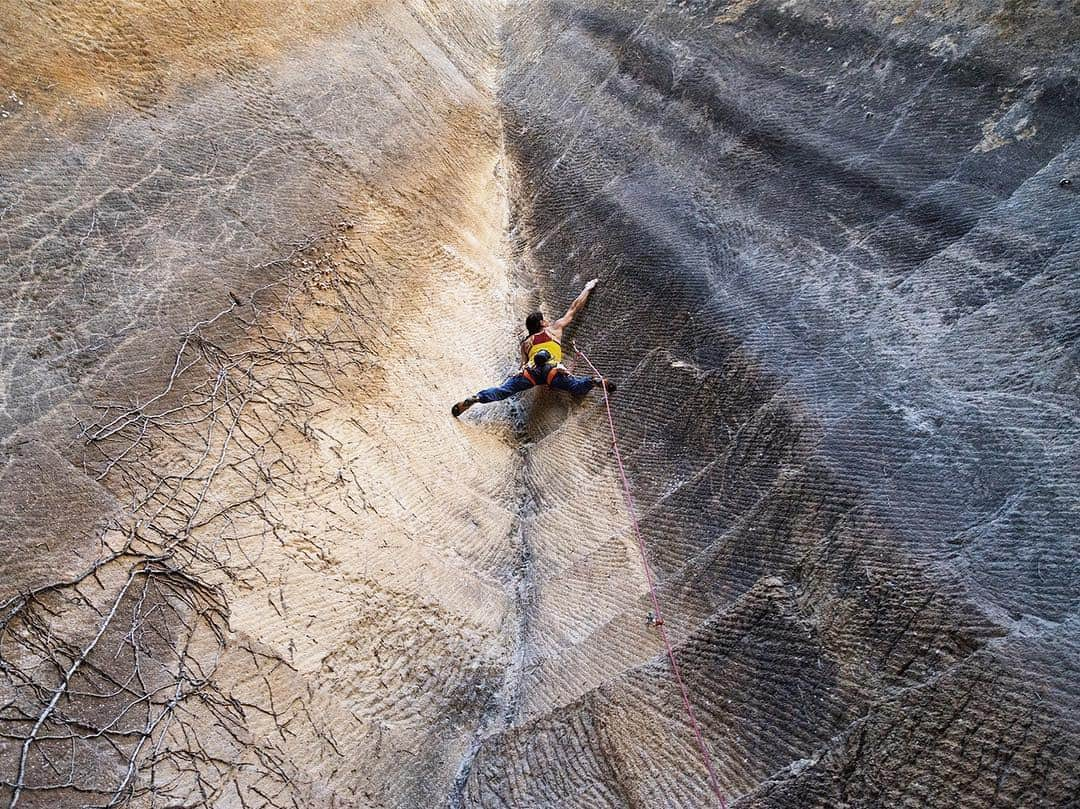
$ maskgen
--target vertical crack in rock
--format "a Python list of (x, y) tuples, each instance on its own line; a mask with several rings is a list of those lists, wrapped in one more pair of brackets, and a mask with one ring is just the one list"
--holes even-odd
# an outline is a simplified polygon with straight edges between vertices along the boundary
[(529, 603), (534, 586), (530, 545), (524, 526), (536, 503), (525, 484), (524, 469), (528, 450), (527, 437), (520, 420), (526, 416), (519, 405), (509, 405), (518, 423), (514, 438), (520, 443), (521, 469), (513, 486), (520, 499), (512, 527), (513, 546), (517, 554), (517, 561), (506, 584), (512, 603), (510, 618), (513, 626), (509, 640), (510, 648), (501, 686), (485, 710), (468, 748), (459, 765), (447, 803), (448, 809), (459, 809), (466, 805), (466, 789), (476, 757), (486, 740), (510, 729), (519, 715), (529, 632)]
[[(534, 437), (529, 426), (536, 416), (529, 397), (510, 400), (495, 411), (508, 417), (512, 425), (518, 465), (513, 486), (515, 501), (511, 531), (511, 546), (516, 559), (505, 584), (512, 607), (509, 618), (513, 625), (509, 641), (510, 647), (502, 685), (485, 711), (468, 749), (459, 766), (447, 804), (450, 809), (460, 809), (468, 804), (467, 790), (476, 758), (487, 741), (511, 729), (522, 713), (526, 666), (530, 659), (529, 649), (531, 622), (539, 587), (535, 573), (532, 529), (535, 525), (542, 491), (528, 473)], [(517, 197), (512, 174), (505, 159), (505, 138), (500, 129), (500, 178), (507, 207), (506, 233), (504, 243), (510, 280), (517, 288), (516, 300), (535, 298), (535, 290), (522, 261), (526, 246), (521, 237)]]

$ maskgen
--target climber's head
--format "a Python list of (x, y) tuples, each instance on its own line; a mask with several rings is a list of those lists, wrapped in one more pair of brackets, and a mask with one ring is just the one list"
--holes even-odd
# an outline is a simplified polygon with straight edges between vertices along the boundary
[(529, 314), (525, 321), (526, 328), (529, 334), (535, 334), (541, 331), (545, 325), (544, 321), (544, 317), (541, 311), (537, 310)]
[(545, 349), (541, 349), (534, 354), (533, 361), (534, 365), (538, 368), (542, 368), (550, 363), (552, 359), (550, 352)]

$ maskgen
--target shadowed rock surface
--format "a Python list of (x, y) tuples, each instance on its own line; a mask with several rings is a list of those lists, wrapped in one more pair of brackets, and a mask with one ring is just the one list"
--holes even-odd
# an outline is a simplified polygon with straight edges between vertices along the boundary
[[(1080, 198), (1071, 179), (1080, 167), (1077, 15), (1061, 6), (970, 7), (773, 4), (550, 3), (516, 8), (506, 31), (507, 73), (502, 86), (507, 146), (517, 168), (517, 219), (529, 270), (551, 301), (595, 273), (605, 289), (575, 336), (620, 383), (615, 411), (666, 601), (677, 606), (686, 663), (728, 793), (745, 806), (866, 805), (1064, 805), (1077, 800), (1078, 645), (1077, 338), (1080, 325)], [(704, 805), (708, 798), (680, 710), (654, 646), (629, 642), (634, 621), (616, 619), (583, 639), (560, 638), (543, 651), (536, 689), (587, 661), (593, 672), (576, 703), (543, 698), (537, 717), (487, 746), (472, 786), (475, 805), (574, 805)], [(602, 418), (594, 411), (545, 436), (544, 474), (606, 464)], [(529, 761), (533, 779), (499, 777), (521, 757)], [(552, 723), (574, 728), (546, 745)]]
[(657, 631), (611, 457), (604, 406), (543, 391), (450, 420), (449, 403), (512, 370), (519, 317), (535, 305), (556, 312), (594, 275), (602, 281), (571, 335), (620, 386), (612, 404), (665, 614), (729, 806), (1076, 806), (1080, 800), (1080, 427), (1080, 11), (1066, 3), (464, 3), (187, 4), (6, 2), (0, 30), (0, 311), (2, 611), (0, 615), (0, 797), (8, 806), (695, 807), (715, 804)]

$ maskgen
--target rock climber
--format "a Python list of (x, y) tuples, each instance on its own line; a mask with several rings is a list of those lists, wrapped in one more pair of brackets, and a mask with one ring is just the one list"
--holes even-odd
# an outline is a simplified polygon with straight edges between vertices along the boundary
[(546, 385), (554, 389), (566, 391), (575, 396), (585, 396), (594, 386), (603, 385), (610, 394), (616, 389), (613, 383), (600, 377), (571, 375), (561, 364), (563, 332), (586, 303), (590, 294), (598, 282), (597, 278), (588, 282), (563, 316), (552, 323), (548, 322), (541, 311), (534, 311), (524, 320), (528, 334), (520, 340), (521, 366), (518, 373), (511, 376), (498, 386), (485, 389), (453, 405), (451, 412), (456, 418), (476, 403), (488, 403), (503, 400), (538, 385)]

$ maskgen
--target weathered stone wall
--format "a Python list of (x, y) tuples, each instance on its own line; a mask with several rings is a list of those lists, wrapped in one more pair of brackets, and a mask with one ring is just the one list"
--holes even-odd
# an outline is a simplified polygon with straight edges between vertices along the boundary
[(729, 806), (1071, 806), (1080, 792), (1077, 351), (1080, 328), (1080, 11), (1061, 3), (497, 2), (9, 2), (0, 3), (0, 548), (0, 799), (10, 806), (419, 807), (699, 807), (714, 803), (658, 634), (612, 461), (603, 404), (539, 391), (450, 420), (449, 403), (512, 370), (519, 318), (536, 304), (556, 314), (591, 276), (602, 280), (571, 335), (619, 385), (614, 412), (667, 620)]
[(0, 799), (14, 806), (419, 806), (444, 804), (489, 706), (500, 699), (516, 621), (514, 515), (517, 448), (512, 429), (499, 421), (465, 434), (444, 413), (457, 386), (477, 387), (498, 372), (509, 340), (512, 293), (501, 256), (506, 224), (500, 122), (494, 98), (498, 51), (493, 8), (483, 3), (178, 4), (133, 3), (5, 3), (0, 70), (7, 114), (0, 121), (0, 207), (3, 413), (1, 694)]
[[(558, 2), (518, 6), (506, 27), (505, 130), (517, 182), (514, 198), (528, 281), (553, 305), (594, 274), (603, 281), (575, 337), (621, 385), (616, 415), (670, 618), (726, 789), (745, 806), (1037, 806), (1070, 804), (1077, 796), (1078, 599), (1077, 335), (1080, 322), (1078, 14), (1059, 4), (901, 4)], [(614, 601), (584, 571), (612, 572), (610, 525), (590, 525), (573, 486), (565, 486), (540, 520), (561, 530), (572, 515), (582, 528), (557, 554), (547, 592), (588, 592), (585, 600), (538, 600), (537, 625), (575, 631), (537, 631), (534, 715), (483, 750), (471, 792), (475, 805), (700, 806), (710, 799), (689, 729), (655, 637), (641, 624), (648, 604), (627, 574)], [(537, 488), (588, 477), (608, 465), (603, 413), (587, 408), (536, 441)]]

